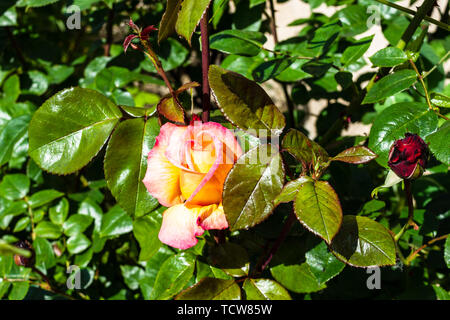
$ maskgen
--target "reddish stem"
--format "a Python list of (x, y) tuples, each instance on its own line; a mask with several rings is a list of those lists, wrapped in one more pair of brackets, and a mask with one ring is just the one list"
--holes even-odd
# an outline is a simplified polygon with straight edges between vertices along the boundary
[(208, 33), (208, 9), (206, 9), (204, 14), (200, 22), (201, 33), (202, 55), (202, 110), (203, 108), (202, 117), (202, 122), (209, 122), (210, 100), (210, 89), (208, 75), (210, 60), (209, 38)]

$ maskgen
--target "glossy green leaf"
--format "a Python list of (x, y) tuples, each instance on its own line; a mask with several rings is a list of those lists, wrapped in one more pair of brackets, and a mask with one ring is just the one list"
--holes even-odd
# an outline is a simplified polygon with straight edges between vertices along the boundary
[(292, 265), (288, 265), (280, 264), (271, 268), (270, 271), (275, 280), (283, 286), (289, 290), (298, 293), (309, 293), (318, 291), (323, 289), (327, 286), (324, 284), (320, 284), (317, 279), (311, 271), (309, 266), (306, 262), (299, 265), (297, 264)]
[(82, 252), (88, 248), (91, 244), (91, 242), (84, 234), (80, 233), (76, 233), (75, 235), (71, 236), (67, 239), (67, 247), (68, 251), (72, 254), (78, 254)]
[(19, 174), (8, 174), (4, 176), (0, 183), (0, 196), (1, 196), (9, 200), (17, 200), (22, 198), (26, 196), (29, 191), (30, 185), (30, 180), (26, 175), (17, 173)]
[(444, 249), (444, 259), (446, 264), (449, 269), (450, 267), (450, 237), (448, 237), (445, 242)]
[(431, 134), (426, 137), (426, 142), (429, 142), (429, 147), (434, 156), (440, 161), (450, 166), (450, 121), (447, 120), (437, 131)]
[(120, 110), (108, 99), (99, 93), (90, 89), (70, 88), (59, 92), (45, 102), (35, 113), (30, 123), (29, 130), (29, 154), (40, 167), (52, 173), (59, 174), (67, 174), (78, 170), (87, 164), (100, 150), (108, 138), (121, 116)]
[(261, 48), (267, 39), (263, 33), (259, 32), (243, 30), (225, 30), (215, 34), (210, 37), (210, 48), (221, 51), (228, 54), (234, 54), (246, 56), (254, 56), (258, 54), (261, 50)]
[(347, 149), (341, 152), (330, 160), (335, 161), (340, 161), (348, 163), (356, 164), (360, 164), (369, 162), (376, 158), (377, 156), (373, 151), (368, 148), (364, 146), (356, 146)]
[(175, 27), (178, 34), (183, 37), (191, 44), (191, 39), (192, 35), (209, 5), (211, 0), (183, 0), (178, 16)]
[(73, 214), (75, 215), (72, 215), (64, 222), (63, 227), (64, 233), (68, 236), (72, 236), (83, 232), (90, 226), (93, 221), (93, 218), (89, 216), (80, 214)]
[(297, 217), (302, 224), (313, 233), (318, 235), (328, 243), (330, 243), (339, 230), (342, 222), (342, 210), (339, 199), (336, 193), (327, 181), (309, 181), (300, 185), (294, 203), (294, 210)]
[(43, 205), (47, 204), (56, 199), (61, 197), (65, 194), (63, 193), (53, 189), (48, 189), (46, 190), (42, 190), (32, 194), (28, 200), (28, 202), (31, 207), (32, 208), (36, 208)]
[(36, 236), (43, 238), (50, 239), (57, 239), (61, 236), (62, 232), (62, 228), (59, 226), (51, 222), (47, 221), (41, 221), (35, 228), (34, 232), (35, 232)]
[(182, 252), (167, 259), (162, 265), (156, 277), (150, 300), (166, 300), (171, 298), (186, 286), (193, 274), (195, 267), (195, 257), (188, 253)]
[(298, 179), (290, 181), (288, 183), (284, 185), (282, 190), (280, 194), (278, 195), (274, 201), (274, 202), (276, 206), (280, 204), (281, 203), (287, 203), (295, 200), (298, 191), (301, 185), (306, 182), (311, 181), (313, 180), (307, 176), (302, 176), (298, 178)]
[(244, 130), (250, 130), (249, 132), (258, 136), (267, 136), (280, 134), (285, 125), (285, 120), (283, 114), (279, 111), (265, 91), (256, 83), (234, 72), (228, 71), (215, 65), (211, 65), (209, 71), (209, 80), (213, 94), (220, 108), (226, 117), (234, 124), (238, 127)]
[(33, 248), (35, 252), (36, 257), (36, 261), (35, 266), (45, 273), (49, 269), (56, 265), (56, 260), (54, 252), (51, 244), (45, 239), (39, 237), (35, 237), (37, 238), (33, 241)]
[(0, 239), (0, 276), (5, 275), (9, 272), (9, 261), (6, 257), (2, 259), (1, 256), (11, 256), (15, 254), (23, 255), (23, 256), (27, 257), (31, 257), (31, 252), (28, 250), (16, 247), (15, 245), (8, 243), (3, 240)]
[(62, 225), (66, 219), (68, 215), (69, 211), (69, 203), (67, 199), (63, 198), (54, 206), (49, 209), (49, 217), (51, 221), (52, 222), (59, 225)]
[(234, 277), (240, 277), (248, 275), (250, 262), (247, 252), (243, 247), (237, 244), (228, 242), (212, 247), (210, 253), (211, 264), (215, 267), (222, 269), (226, 273)]
[(103, 217), (100, 232), (100, 237), (106, 237), (115, 236), (127, 233), (131, 231), (133, 227), (133, 223), (131, 217), (120, 207), (116, 205), (109, 210)]
[(387, 167), (387, 163), (389, 151), (392, 145), (397, 139), (404, 138), (405, 133), (409, 132), (418, 134), (423, 139), (436, 130), (438, 122), (437, 115), (433, 112), (429, 110), (427, 105), (423, 103), (413, 102), (400, 102), (389, 107), (382, 111), (376, 118), (370, 131), (368, 147), (378, 155), (377, 162), (382, 166)]
[(23, 115), (8, 121), (4, 127), (0, 128), (0, 166), (6, 163), (10, 160), (15, 144), (27, 133), (28, 125), (30, 121), (30, 115)]
[(344, 268), (345, 264), (339, 260), (329, 251), (327, 246), (324, 241), (316, 246), (305, 254), (306, 259), (306, 263), (308, 264), (311, 271), (313, 273), (320, 284), (325, 283), (329, 280), (333, 278), (341, 272)]
[(416, 80), (417, 76), (415, 71), (408, 69), (404, 69), (388, 75), (378, 80), (368, 92), (362, 102), (362, 104), (374, 103), (384, 99), (404, 90), (410, 87)]
[(178, 16), (179, 11), (183, 0), (167, 0), (167, 4), (166, 9), (163, 15), (161, 20), (160, 25), (158, 32), (158, 43), (166, 39), (170, 36), (176, 32), (175, 28)]
[(30, 285), (30, 283), (26, 281), (21, 281), (23, 282), (14, 282), (12, 286), (12, 288), (8, 296), (9, 301), (10, 300), (20, 300), (24, 299), (28, 292)]
[(286, 151), (293, 155), (297, 160), (303, 163), (307, 164), (324, 162), (328, 161), (328, 153), (318, 144), (307, 137), (301, 132), (295, 129), (290, 129), (283, 138), (281, 146), (283, 151)]
[(104, 166), (105, 176), (108, 187), (120, 206), (133, 216), (140, 217), (158, 207), (158, 201), (149, 194), (142, 182), (147, 168), (147, 157), (149, 152), (154, 145), (155, 139), (159, 132), (158, 120), (155, 118), (146, 119), (138, 118), (124, 121), (120, 123), (112, 135), (106, 151)]
[(383, 67), (393, 67), (402, 63), (409, 59), (404, 51), (398, 48), (394, 47), (388, 47), (382, 49), (378, 51), (373, 55), (369, 58), (374, 66)]
[(330, 248), (337, 258), (352, 266), (361, 267), (366, 267), (392, 265), (396, 264), (396, 249), (394, 240), (389, 230), (379, 223), (374, 221), (369, 218), (360, 216), (346, 215), (343, 220), (341, 229), (332, 242)]
[(284, 170), (281, 156), (276, 147), (269, 145), (262, 145), (251, 150), (239, 158), (238, 162), (234, 166), (229, 173), (224, 183), (223, 200), (223, 206), (230, 230), (246, 229), (255, 225), (266, 219), (272, 212), (274, 208), (274, 201), (281, 191), (284, 181)]
[(436, 93), (434, 92), (430, 94), (430, 97), (431, 103), (439, 107), (448, 108), (450, 108), (450, 97), (447, 96), (441, 93)]
[(176, 298), (176, 300), (241, 300), (241, 292), (239, 287), (234, 280), (228, 280), (213, 278), (204, 278), (199, 282), (180, 293)]
[(246, 294), (246, 300), (292, 300), (287, 290), (282, 286), (278, 283), (272, 280), (268, 279), (254, 279), (248, 278), (244, 281), (243, 288)]
[(365, 37), (356, 41), (355, 41), (348, 46), (344, 51), (341, 57), (341, 63), (345, 66), (347, 66), (355, 62), (363, 56), (364, 54), (369, 48), (372, 42), (374, 36), (372, 34), (371, 36)]
[(140, 248), (139, 261), (147, 261), (158, 251), (162, 244), (159, 240), (158, 237), (162, 221), (162, 216), (158, 209), (150, 214), (138, 219), (134, 220), (133, 225), (133, 233), (139, 244)]

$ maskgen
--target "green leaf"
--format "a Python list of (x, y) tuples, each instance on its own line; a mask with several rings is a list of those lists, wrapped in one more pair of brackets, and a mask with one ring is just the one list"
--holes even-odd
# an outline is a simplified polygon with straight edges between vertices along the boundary
[(0, 196), (1, 196), (9, 200), (16, 200), (20, 199), (24, 197), (28, 194), (30, 186), (30, 180), (26, 175), (22, 174), (6, 174), (0, 183)]
[(285, 126), (285, 119), (282, 113), (279, 111), (265, 91), (256, 83), (234, 72), (228, 71), (215, 65), (211, 65), (209, 71), (209, 80), (213, 94), (220, 108), (226, 117), (236, 126), (253, 134), (259, 136), (279, 135)]
[(407, 55), (401, 49), (394, 47), (388, 47), (378, 51), (372, 56), (369, 58), (373, 65), (379, 67), (393, 67), (403, 63), (408, 59)]
[(159, 240), (158, 237), (162, 221), (162, 215), (159, 209), (150, 214), (138, 219), (134, 220), (133, 225), (133, 233), (139, 244), (140, 248), (139, 261), (147, 261), (158, 251), (162, 244)]
[(450, 166), (450, 121), (447, 120), (437, 131), (431, 134), (426, 137), (426, 141), (429, 143), (429, 147), (435, 157), (440, 161)]
[(253, 69), (252, 74), (254, 80), (261, 83), (273, 78), (277, 77), (279, 75), (289, 67), (295, 60), (284, 58), (276, 58), (266, 61), (265, 61), (260, 64)]
[(56, 265), (56, 260), (54, 252), (51, 244), (45, 239), (38, 237), (33, 241), (33, 248), (35, 252), (36, 258), (36, 267), (40, 269), (42, 273)]
[(102, 223), (100, 231), (100, 237), (106, 237), (115, 236), (127, 233), (131, 231), (133, 227), (133, 223), (131, 217), (120, 207), (116, 205), (112, 208), (103, 216)]
[(191, 39), (192, 35), (209, 5), (211, 0), (183, 0), (176, 24), (175, 28), (178, 34), (183, 37), (188, 41), (189, 45), (191, 45)]
[(78, 233), (74, 235), (69, 237), (67, 241), (67, 248), (69, 252), (70, 253), (74, 255), (82, 252), (88, 248), (91, 244), (91, 242), (85, 235), (81, 233)]
[(444, 255), (444, 259), (446, 264), (449, 269), (450, 267), (450, 237), (448, 237), (445, 242)]
[(384, 99), (404, 90), (410, 87), (416, 80), (417, 76), (415, 71), (408, 69), (404, 69), (388, 75), (378, 80), (368, 92), (362, 102), (364, 104), (374, 103)]
[(150, 300), (166, 300), (171, 298), (186, 286), (193, 274), (195, 267), (195, 257), (188, 253), (182, 252), (167, 259), (162, 265), (156, 277)]
[(287, 203), (295, 200), (298, 190), (303, 183), (310, 181), (312, 181), (312, 179), (307, 176), (302, 176), (297, 179), (291, 181), (284, 185), (284, 186), (281, 192), (276, 198), (274, 202), (276, 207), (278, 204), (282, 203)]
[(283, 138), (281, 146), (283, 151), (286, 151), (293, 155), (297, 160), (305, 164), (313, 164), (313, 166), (317, 163), (324, 162), (328, 161), (328, 153), (318, 144), (307, 137), (301, 132), (295, 129), (290, 129)]
[(80, 214), (74, 214), (69, 217), (69, 219), (64, 222), (63, 227), (64, 232), (67, 236), (71, 236), (75, 235), (79, 233), (82, 233), (89, 227), (93, 220), (93, 218), (89, 216)]
[(364, 146), (356, 146), (347, 149), (341, 152), (330, 160), (335, 161), (340, 161), (348, 163), (356, 164), (360, 164), (369, 162), (376, 158), (377, 156), (373, 151), (368, 148)]
[(441, 300), (448, 301), (450, 300), (450, 293), (445, 290), (445, 289), (438, 285), (432, 285), (433, 288), (436, 294), (436, 296), (437, 300)]
[(327, 246), (324, 241), (316, 246), (305, 254), (306, 258), (306, 262), (309, 266), (311, 271), (315, 276), (320, 284), (324, 284), (325, 283), (340, 273), (344, 268), (345, 264), (339, 260), (329, 251)]
[(167, 0), (167, 4), (166, 9), (163, 15), (161, 20), (160, 25), (158, 32), (158, 43), (166, 39), (170, 36), (175, 33), (176, 29), (175, 28), (178, 17), (178, 14), (183, 0)]
[(31, 207), (32, 208), (36, 208), (48, 203), (64, 195), (64, 193), (58, 191), (53, 189), (49, 189), (47, 190), (42, 190), (35, 193), (29, 198), (28, 203)]
[(16, 254), (22, 255), (28, 258), (31, 257), (31, 252), (28, 250), (19, 248), (0, 239), (0, 272), (0, 276), (6, 276), (9, 271), (10, 266), (9, 265), (9, 260), (6, 259), (8, 258), (2, 258), (1, 256), (10, 256)]
[(234, 277), (238, 277), (247, 276), (249, 271), (249, 258), (246, 250), (242, 246), (229, 242), (225, 242), (225, 243), (211, 247), (210, 258), (213, 266), (222, 269), (226, 273)]
[(108, 187), (120, 206), (132, 216), (140, 217), (156, 208), (159, 205), (157, 200), (150, 195), (142, 182), (147, 168), (147, 156), (154, 144), (155, 139), (159, 132), (158, 118), (151, 118), (146, 120), (142, 118), (137, 118), (124, 121), (119, 124), (112, 135), (107, 148), (104, 163), (104, 168), (105, 176)]
[(228, 54), (235, 54), (245, 56), (253, 56), (258, 55), (263, 45), (267, 39), (263, 33), (259, 32), (243, 30), (224, 30), (215, 34), (210, 37), (210, 48), (221, 51)]
[(306, 262), (301, 264), (288, 265), (280, 264), (271, 268), (270, 271), (275, 280), (283, 286), (289, 290), (298, 293), (309, 293), (318, 291), (323, 289), (327, 286), (324, 284), (320, 284), (317, 279), (311, 271), (309, 266)]
[(366, 37), (353, 42), (345, 49), (341, 57), (341, 62), (345, 67), (355, 62), (363, 56), (364, 54), (369, 48), (372, 42), (374, 36), (372, 35), (367, 37)]
[(29, 7), (39, 7), (48, 5), (54, 3), (58, 2), (60, 0), (25, 0), (26, 6)]
[(59, 201), (57, 205), (54, 206), (49, 209), (49, 217), (52, 222), (58, 225), (62, 225), (66, 219), (68, 215), (69, 211), (69, 204), (68, 199), (64, 198)]
[(7, 122), (5, 126), (1, 127), (0, 125), (0, 166), (6, 163), (10, 160), (12, 153), (13, 153), (15, 144), (27, 134), (28, 125), (30, 121), (30, 115), (23, 115)]
[(352, 266), (361, 267), (367, 267), (393, 265), (396, 263), (396, 249), (394, 240), (389, 230), (379, 223), (374, 221), (369, 218), (360, 216), (346, 215), (343, 220), (341, 229), (332, 242), (330, 248), (337, 258)]
[(447, 96), (443, 94), (439, 93), (432, 92), (430, 95), (431, 103), (439, 107), (448, 108), (450, 108), (450, 97)]
[(387, 167), (388, 156), (391, 146), (397, 139), (404, 138), (405, 133), (409, 132), (418, 134), (423, 139), (436, 130), (438, 122), (437, 116), (434, 112), (429, 110), (427, 105), (423, 103), (413, 102), (400, 102), (389, 107), (382, 111), (376, 118), (370, 131), (368, 147), (378, 155), (377, 162), (382, 166)]
[(51, 222), (47, 221), (41, 221), (36, 227), (34, 231), (36, 235), (37, 236), (42, 238), (51, 239), (57, 239), (61, 236), (62, 232), (62, 231), (61, 227)]
[(86, 165), (100, 150), (108, 138), (121, 116), (120, 110), (108, 99), (96, 91), (79, 88), (70, 88), (59, 92), (45, 102), (35, 113), (30, 123), (29, 130), (29, 154), (41, 168), (55, 174), (66, 174), (74, 172)]
[(21, 281), (23, 282), (14, 282), (12, 286), (12, 288), (8, 296), (9, 301), (10, 300), (23, 300), (27, 294), (30, 286), (29, 282), (25, 281)]
[(234, 280), (228, 280), (213, 278), (204, 278), (194, 285), (183, 291), (176, 297), (176, 300), (241, 300), (241, 292), (239, 287)]
[(287, 290), (282, 286), (278, 283), (272, 280), (268, 279), (254, 279), (248, 278), (244, 281), (243, 288), (246, 293), (246, 300), (292, 300)]
[(328, 243), (330, 243), (339, 230), (342, 222), (342, 210), (339, 199), (333, 188), (325, 181), (309, 181), (300, 185), (294, 203), (294, 210), (297, 217), (302, 224), (313, 233), (318, 235)]
[(238, 162), (234, 166), (229, 173), (224, 183), (223, 198), (223, 206), (230, 230), (246, 229), (255, 225), (266, 219), (272, 212), (274, 208), (274, 201), (281, 191), (284, 183), (284, 170), (281, 156), (277, 149), (270, 145), (261, 145), (251, 150), (239, 158)]

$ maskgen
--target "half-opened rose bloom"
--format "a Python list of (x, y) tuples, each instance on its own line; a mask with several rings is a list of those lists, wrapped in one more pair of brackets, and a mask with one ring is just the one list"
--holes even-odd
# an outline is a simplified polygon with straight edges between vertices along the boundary
[(395, 141), (390, 150), (389, 156), (388, 165), (400, 178), (407, 179), (414, 179), (420, 177), (426, 167), (429, 152), (428, 149), (428, 145), (416, 134), (406, 133), (405, 138)]
[(156, 198), (162, 205), (169, 207), (163, 214), (163, 220), (159, 235), (160, 241), (168, 245), (181, 249), (186, 249), (195, 245), (198, 241), (196, 237), (203, 234), (204, 230), (215, 229), (226, 229), (228, 225), (222, 206), (222, 191), (226, 176), (242, 153), (241, 147), (232, 132), (221, 125), (213, 122), (202, 123), (196, 122), (188, 126), (179, 126), (168, 122), (162, 126), (153, 148), (149, 153), (147, 171), (143, 181), (149, 193)]

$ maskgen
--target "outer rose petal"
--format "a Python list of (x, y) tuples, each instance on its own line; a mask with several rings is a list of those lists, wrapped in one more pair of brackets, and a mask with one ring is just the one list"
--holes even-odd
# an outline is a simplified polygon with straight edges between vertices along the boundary
[(206, 230), (215, 229), (224, 229), (228, 228), (228, 224), (224, 213), (222, 204), (221, 203), (218, 207), (207, 215), (208, 212), (204, 211), (201, 215), (201, 227)]
[(170, 123), (166, 123), (160, 128), (160, 133), (156, 138), (155, 144), (148, 156), (147, 169), (146, 174), (143, 181), (149, 193), (154, 197), (164, 206), (169, 207), (181, 203), (180, 176), (181, 169), (173, 165), (167, 158), (165, 154), (167, 148), (178, 147), (181, 142), (187, 127), (174, 125)]
[[(218, 204), (222, 199), (223, 181), (219, 181), (214, 175), (197, 193), (189, 202), (189, 204), (194, 205), (201, 205), (203, 206), (213, 204)], [(181, 170), (180, 179), (180, 188), (184, 199), (188, 199), (193, 194), (196, 189), (201, 183), (205, 176), (205, 174), (199, 173), (193, 173)]]
[(198, 241), (196, 236), (203, 234), (204, 230), (198, 224), (199, 215), (198, 213), (199, 209), (189, 209), (181, 203), (168, 209), (163, 214), (163, 219), (161, 228), (158, 236), (161, 242), (173, 247), (184, 250), (196, 245)]

